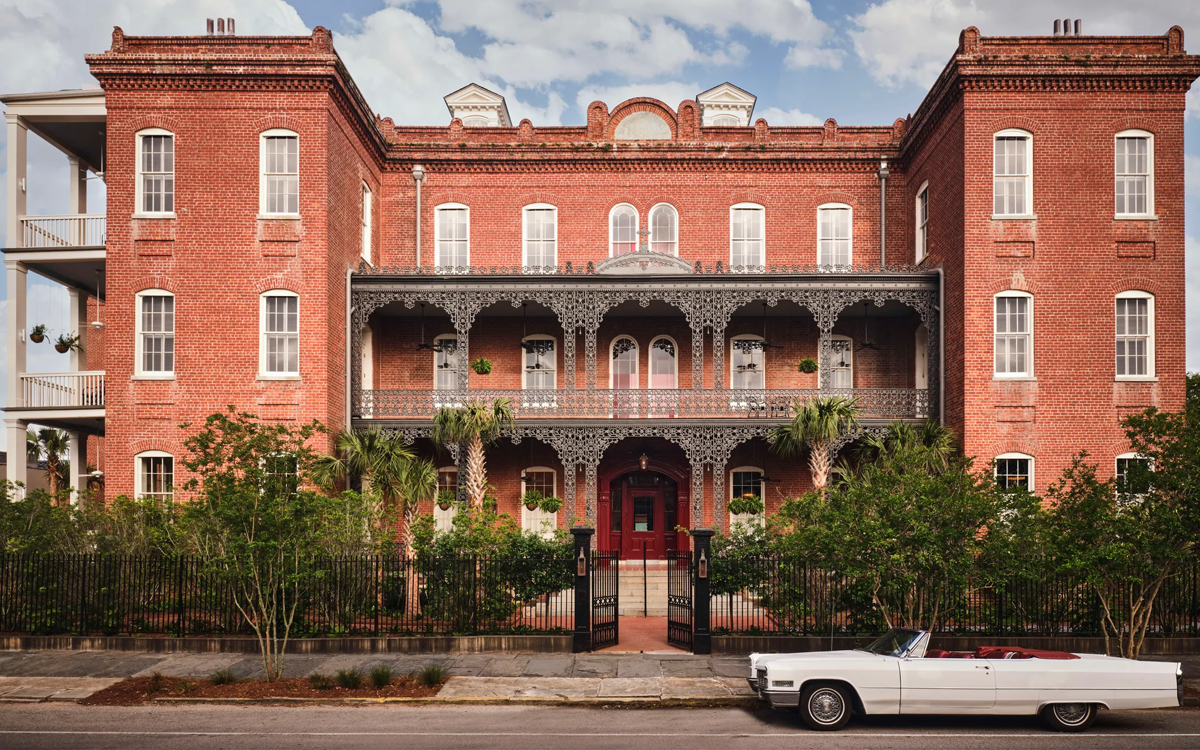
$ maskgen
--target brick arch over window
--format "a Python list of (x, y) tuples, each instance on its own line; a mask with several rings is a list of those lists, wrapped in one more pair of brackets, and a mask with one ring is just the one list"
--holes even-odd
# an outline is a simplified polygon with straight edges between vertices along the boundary
[(182, 444), (178, 439), (149, 437), (131, 441), (129, 445), (131, 454), (135, 455), (150, 451), (162, 451), (170, 454), (177, 459), (185, 455)]
[[(561, 201), (557, 195), (549, 192), (538, 191), (526, 193), (518, 197), (517, 201), (522, 207), (534, 204), (541, 203), (557, 206), (561, 205)], [(453, 201), (457, 203), (463, 201)]]
[(298, 295), (302, 294), (302, 283), (297, 279), (282, 275), (274, 275), (272, 276), (263, 278), (257, 281), (254, 287), (255, 293), (260, 295), (268, 291), (275, 290), (279, 290), (288, 291)]
[(1036, 297), (1040, 290), (1040, 285), (1037, 279), (1030, 279), (1022, 273), (1015, 274), (1011, 273), (995, 276), (983, 289), (991, 296), (1006, 291), (1019, 291), (1028, 293)]
[(990, 134), (994, 134), (1004, 130), (1013, 129), (1026, 131), (1036, 138), (1039, 134), (1040, 128), (1040, 122), (1027, 117), (1015, 115), (1005, 115), (996, 117), (986, 122), (982, 127)]
[(158, 289), (176, 294), (179, 293), (175, 283), (170, 277), (154, 274), (135, 278), (132, 283), (132, 288), (135, 293), (151, 289)]
[(829, 191), (817, 195), (811, 200), (812, 206), (815, 207), (831, 203), (838, 203), (848, 205), (857, 212), (860, 208), (857, 199), (854, 195), (845, 192), (835, 191)]
[(128, 124), (132, 132), (138, 132), (150, 128), (159, 128), (167, 130), (174, 134), (178, 134), (185, 127), (182, 121), (174, 117), (168, 115), (156, 114), (147, 114), (139, 115), (131, 119)]
[(741, 203), (752, 203), (760, 205), (767, 209), (771, 208), (770, 200), (768, 195), (755, 190), (739, 190), (739, 191), (728, 193), (725, 199), (726, 205), (731, 206)]
[(470, 198), (468, 194), (449, 191), (442, 191), (444, 192), (429, 195), (421, 200), (424, 205), (423, 210), (431, 209), (440, 206), (451, 203), (455, 203), (470, 207), (471, 203)]
[(979, 451), (979, 458), (989, 465), (995, 457), (1007, 453), (1021, 453), (1032, 457), (1037, 461), (1039, 446), (1038, 440), (1016, 435), (1010, 435), (996, 438)]
[(251, 126), (254, 132), (258, 134), (271, 129), (283, 129), (290, 130), (298, 134), (301, 132), (301, 123), (298, 118), (284, 114), (271, 114), (260, 118), (254, 122)]
[(1142, 130), (1155, 135), (1159, 134), (1156, 131), (1157, 125), (1154, 121), (1140, 116), (1124, 116), (1111, 120), (1109, 125), (1114, 136), (1116, 133), (1127, 130)]
[(667, 125), (671, 133), (671, 140), (678, 139), (678, 120), (675, 111), (659, 100), (647, 97), (641, 97), (628, 100), (619, 105), (611, 114), (605, 128), (605, 137), (613, 140), (615, 131), (621, 121), (630, 115), (639, 112), (650, 112), (662, 118)]
[(1161, 293), (1161, 287), (1160, 282), (1141, 276), (1123, 276), (1119, 279), (1110, 281), (1107, 287), (1107, 291), (1112, 295), (1127, 291), (1140, 291), (1148, 293), (1158, 297)]

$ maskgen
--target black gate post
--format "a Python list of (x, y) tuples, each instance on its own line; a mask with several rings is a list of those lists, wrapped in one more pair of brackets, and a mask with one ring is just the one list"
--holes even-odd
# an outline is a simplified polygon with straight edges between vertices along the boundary
[(592, 607), (590, 579), (591, 567), (591, 540), (594, 530), (589, 527), (572, 527), (571, 532), (574, 539), (574, 551), (573, 555), (575, 571), (573, 653), (587, 652), (591, 650), (591, 611)]
[(711, 539), (715, 533), (712, 529), (694, 529), (691, 534), (694, 541), (693, 560), (694, 582), (693, 601), (694, 621), (693, 654), (712, 654), (712, 636), (710, 622), (710, 573)]

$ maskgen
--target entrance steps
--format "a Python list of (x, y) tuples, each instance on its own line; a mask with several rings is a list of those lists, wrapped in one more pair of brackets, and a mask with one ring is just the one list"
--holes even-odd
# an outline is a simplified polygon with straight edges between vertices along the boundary
[(666, 560), (646, 560), (645, 565), (645, 574), (643, 583), (643, 560), (621, 560), (618, 571), (619, 595), (619, 616), (638, 617), (645, 615), (651, 617), (667, 617), (668, 572)]

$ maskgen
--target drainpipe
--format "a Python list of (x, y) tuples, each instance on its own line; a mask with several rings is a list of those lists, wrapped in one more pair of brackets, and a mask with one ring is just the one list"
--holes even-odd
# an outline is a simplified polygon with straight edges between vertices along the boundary
[(352, 421), (354, 405), (353, 401), (354, 391), (353, 382), (352, 341), (353, 319), (354, 307), (352, 303), (352, 283), (353, 269), (348, 267), (346, 271), (345, 332), (345, 385), (346, 389), (345, 418), (344, 428), (350, 429)]
[(421, 239), (422, 233), (421, 229), (422, 203), (421, 195), (422, 185), (425, 174), (423, 166), (419, 164), (414, 164), (412, 173), (416, 186), (415, 231), (416, 249), (415, 260), (415, 264), (418, 269), (421, 265)]
[(886, 161), (881, 161), (878, 176), (880, 183), (880, 267), (886, 267), (886, 196), (887, 180), (890, 173)]

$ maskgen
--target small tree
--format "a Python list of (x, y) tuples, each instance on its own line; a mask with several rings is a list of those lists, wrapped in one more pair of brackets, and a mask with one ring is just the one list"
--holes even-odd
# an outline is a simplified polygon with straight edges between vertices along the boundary
[(310, 480), (314, 455), (305, 443), (322, 429), (316, 422), (298, 428), (260, 422), (252, 415), (229, 408), (228, 412), (210, 415), (202, 428), (184, 441), (188, 454), (181, 464), (194, 475), (183, 484), (183, 490), (199, 495), (185, 510), (193, 548), (206, 568), (230, 585), (233, 603), (258, 640), (267, 679), (273, 681), (282, 676), (285, 650), (301, 599), (303, 585), (313, 574), (313, 543), (322, 503), (321, 496), (302, 485)]
[(857, 400), (840, 396), (813, 397), (805, 401), (796, 401), (793, 406), (795, 414), (791, 422), (774, 428), (770, 436), (772, 450), (784, 457), (797, 457), (807, 451), (814, 488), (823, 493), (827, 484), (832, 466), (831, 446), (838, 438), (856, 431), (859, 426)]
[(466, 477), (463, 485), (470, 503), (477, 508), (481, 508), (487, 489), (485, 447), (494, 443), (505, 429), (513, 426), (514, 416), (509, 400), (501, 398), (488, 403), (474, 402), (462, 407), (448, 407), (440, 409), (433, 417), (433, 441), (442, 446), (465, 445), (467, 452)]
[(69, 465), (64, 457), (69, 451), (69, 438), (65, 432), (51, 428), (42, 428), (36, 432), (27, 430), (27, 453), (36, 461), (45, 455), (47, 481), (49, 493), (57, 499), (61, 489), (69, 484)]

